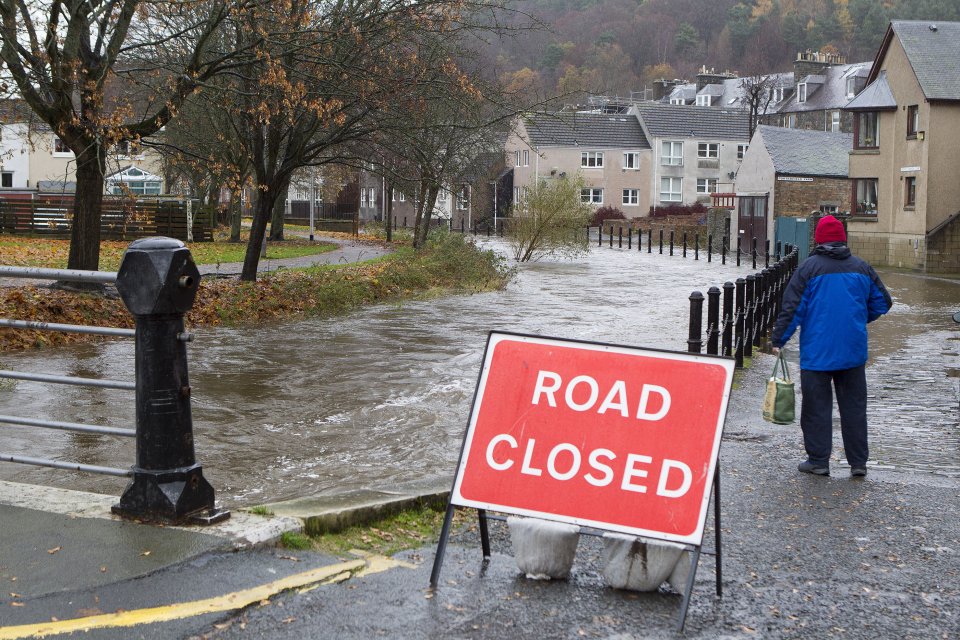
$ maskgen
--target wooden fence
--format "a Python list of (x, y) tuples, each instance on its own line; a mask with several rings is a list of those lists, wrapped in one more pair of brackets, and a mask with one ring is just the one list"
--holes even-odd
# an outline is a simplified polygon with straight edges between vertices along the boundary
[[(101, 214), (101, 238), (106, 239), (124, 239), (160, 235), (187, 241), (186, 203), (178, 201), (149, 200), (133, 201), (125, 199), (104, 197)], [(0, 200), (0, 233), (43, 235), (55, 237), (69, 237), (73, 214), (73, 198), (49, 197), (30, 200)], [(195, 242), (212, 241), (212, 219), (210, 210), (203, 209), (193, 214), (193, 238)]]

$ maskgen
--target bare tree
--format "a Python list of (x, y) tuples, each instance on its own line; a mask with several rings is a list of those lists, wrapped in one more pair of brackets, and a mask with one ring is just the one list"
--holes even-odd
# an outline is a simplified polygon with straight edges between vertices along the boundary
[(752, 137), (761, 116), (765, 115), (770, 107), (774, 103), (775, 89), (779, 88), (779, 76), (775, 74), (755, 75), (740, 79), (739, 86), (743, 94), (742, 105), (749, 113), (749, 132)]
[(100, 219), (107, 151), (120, 140), (139, 140), (154, 133), (171, 120), (189, 95), (198, 90), (204, 82), (231, 65), (238, 51), (218, 48), (217, 30), (233, 13), (245, 11), (253, 0), (209, 0), (190, 2), (151, 0), (0, 0), (0, 55), (17, 93), (76, 156), (76, 194), (68, 268), (97, 270), (99, 259)]

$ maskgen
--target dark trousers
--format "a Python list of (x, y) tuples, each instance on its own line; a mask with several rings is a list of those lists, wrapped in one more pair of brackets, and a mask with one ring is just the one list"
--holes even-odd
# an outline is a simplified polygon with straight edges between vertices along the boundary
[(833, 371), (821, 371), (801, 370), (801, 387), (802, 391), (801, 424), (806, 452), (811, 462), (827, 465), (832, 449), (832, 424), (833, 392), (835, 388), (841, 421), (841, 432), (847, 460), (851, 466), (864, 466), (868, 458), (868, 445), (866, 411), (867, 399), (865, 369), (864, 365), (850, 369)]

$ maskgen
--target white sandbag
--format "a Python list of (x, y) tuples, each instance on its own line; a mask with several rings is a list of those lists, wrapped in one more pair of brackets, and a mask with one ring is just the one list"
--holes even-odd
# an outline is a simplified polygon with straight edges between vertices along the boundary
[(507, 518), (515, 560), (519, 569), (529, 578), (536, 579), (565, 578), (569, 575), (575, 556), (580, 530), (578, 526), (531, 518), (511, 517)]
[(681, 594), (685, 593), (689, 576), (692, 566), (692, 552), (688, 550), (683, 552), (676, 564), (674, 569), (668, 579), (670, 586), (676, 591)]
[(604, 533), (603, 578), (613, 588), (640, 591), (654, 591), (671, 576), (685, 547), (679, 544), (650, 540), (621, 534)]

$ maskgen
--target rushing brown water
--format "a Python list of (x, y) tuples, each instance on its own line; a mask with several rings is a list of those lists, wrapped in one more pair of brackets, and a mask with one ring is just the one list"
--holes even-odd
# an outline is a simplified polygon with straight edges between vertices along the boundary
[[(522, 266), (506, 291), (376, 307), (332, 320), (313, 320), (260, 328), (200, 330), (189, 350), (197, 458), (225, 506), (251, 505), (305, 495), (337, 493), (368, 487), (405, 488), (449, 481), (458, 455), (487, 332), (494, 329), (680, 350), (686, 347), (688, 294), (746, 275), (752, 269), (653, 253), (593, 247), (589, 255), (574, 261), (548, 261)], [(872, 459), (889, 468), (960, 476), (960, 443), (956, 370), (960, 365), (960, 332), (949, 316), (960, 307), (960, 282), (884, 272), (883, 277), (897, 301), (892, 313), (871, 326), (871, 362), (868, 371), (871, 399)], [(0, 413), (132, 428), (132, 393), (19, 382), (0, 391)], [(127, 467), (135, 459), (132, 440), (0, 425), (0, 452)], [(133, 341), (117, 341), (4, 356), (1, 368), (129, 380), (133, 370)], [(115, 494), (122, 490), (123, 480), (0, 463), (0, 478)]]

